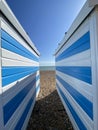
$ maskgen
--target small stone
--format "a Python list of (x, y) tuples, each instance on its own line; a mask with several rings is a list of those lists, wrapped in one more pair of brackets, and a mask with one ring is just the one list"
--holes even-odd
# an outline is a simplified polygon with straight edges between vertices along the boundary
[(34, 109), (30, 118), (28, 125), (27, 130), (73, 130), (72, 124), (71, 123), (64, 108), (62, 103), (60, 99), (55, 86), (56, 86), (55, 77), (55, 72), (53, 71), (42, 71), (40, 72), (41, 76), (40, 77), (41, 89), (36, 102), (35, 105)]

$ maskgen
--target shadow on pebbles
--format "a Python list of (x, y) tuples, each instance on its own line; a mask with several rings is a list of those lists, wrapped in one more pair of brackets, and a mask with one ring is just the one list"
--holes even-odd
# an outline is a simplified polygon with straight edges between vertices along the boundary
[(36, 102), (30, 118), (27, 128), (27, 130), (73, 130), (72, 124), (71, 123), (63, 106), (60, 99), (55, 86), (55, 71), (41, 71), (40, 74), (40, 79), (41, 89)]

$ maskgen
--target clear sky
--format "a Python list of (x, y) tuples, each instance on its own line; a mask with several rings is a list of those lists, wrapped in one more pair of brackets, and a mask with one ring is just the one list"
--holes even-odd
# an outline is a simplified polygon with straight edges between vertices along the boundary
[(76, 17), (86, 0), (6, 0), (8, 4), (19, 21), (20, 23), (28, 34), (31, 39), (41, 54), (40, 61), (41, 65), (49, 65), (53, 63), (54, 63), (54, 58), (53, 53), (54, 55), (55, 50), (62, 39), (64, 35), (65, 32), (67, 32), (73, 21)]

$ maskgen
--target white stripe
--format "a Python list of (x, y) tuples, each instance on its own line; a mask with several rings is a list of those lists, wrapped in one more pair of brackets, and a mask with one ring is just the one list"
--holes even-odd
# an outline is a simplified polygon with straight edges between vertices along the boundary
[[(1, 25), (2, 29), (6, 31), (6, 33), (7, 31), (9, 35), (10, 35), (20, 43), (27, 49), (36, 56), (38, 57), (38, 55), (32, 50), (34, 49), (30, 49), (32, 48), (21, 38), (21, 36), (17, 33), (16, 32), (12, 27), (8, 25), (8, 23), (3, 22), (5, 21), (1, 21)], [(33, 43), (32, 42), (32, 44), (33, 44)]]
[(78, 80), (78, 79), (72, 77), (61, 72), (57, 71), (56, 74), (59, 76), (70, 85), (79, 92), (83, 95), (89, 100), (92, 102), (93, 102), (93, 94), (92, 96), (93, 89), (92, 85), (86, 83)]
[(38, 79), (36, 83), (36, 86), (37, 88), (40, 83), (40, 79)]
[[(31, 75), (32, 76), (29, 76), (21, 82), (17, 84), (13, 85), (15, 86), (10, 87), (10, 89), (8, 89), (8, 90), (3, 92), (3, 98), (2, 96), (3, 101), (3, 105), (4, 105), (8, 102), (16, 95), (22, 90), (31, 82), (33, 81), (31, 80), (35, 77)], [(36, 86), (38, 86), (40, 82), (39, 78), (36, 83)]]
[[(24, 122), (22, 127), (21, 130), (26, 130), (30, 117), (32, 113), (32, 111), (34, 107), (36, 99), (35, 98), (35, 102), (34, 100), (29, 111)], [(14, 128), (12, 129), (14, 130)]]
[[(66, 42), (66, 44), (63, 44), (64, 46), (59, 50), (60, 46), (58, 46), (57, 50), (58, 50), (60, 51), (56, 54), (56, 57), (61, 54), (61, 53), (67, 49), (72, 45), (79, 39), (87, 32), (89, 31), (89, 19), (86, 19), (82, 25), (80, 26), (76, 32), (74, 32), (74, 36), (73, 34), (67, 42), (66, 41), (65, 38), (66, 40), (66, 34), (64, 37), (63, 42), (62, 40), (61, 43), (62, 44), (62, 42), (65, 43)], [(67, 32), (67, 34), (68, 34), (68, 33)]]
[(92, 96), (93, 89), (92, 85), (90, 85), (77, 79), (67, 75), (61, 72), (57, 71), (56, 74), (60, 77), (75, 89), (90, 101), (93, 102), (93, 94)]
[(34, 64), (38, 64), (38, 62), (31, 60), (28, 58), (22, 56), (15, 53), (2, 48), (2, 57), (8, 59), (16, 60), (20, 61)]
[(79, 130), (79, 129), (76, 123), (74, 118), (73, 118), (72, 114), (68, 108), (68, 107), (65, 103), (58, 89), (58, 87), (56, 87), (59, 95), (64, 106), (65, 110), (66, 110), (70, 120), (71, 120), (72, 124), (74, 128), (74, 130)]
[(40, 75), (39, 69), (36, 73), (36, 76)]
[[(9, 90), (13, 87), (14, 87), (14, 85), (18, 85), (18, 82), (21, 82), (23, 80), (25, 83), (25, 79), (28, 79), (26, 78), (33, 75), (31, 74), (29, 75), (28, 75), (22, 78), (18, 79), (18, 80), (11, 83), (7, 85), (5, 85), (2, 89), (3, 93), (3, 95), (5, 91)], [(40, 72), (35, 72), (38, 73)], [(37, 75), (38, 75), (38, 74), (37, 73)], [(19, 87), (19, 89), (20, 89), (20, 88)], [(15, 93), (16, 93), (16, 92), (15, 91)], [(14, 88), (13, 88), (13, 89), (14, 89)]]
[[(11, 99), (15, 97), (15, 95), (16, 95), (22, 90), (32, 81), (33, 77), (31, 76), (32, 77), (28, 77), (30, 78), (26, 80), (22, 80), (24, 81), (18, 85), (13, 86), (11, 89), (10, 91), (10, 89), (4, 93), (3, 94), (3, 98), (2, 96), (3, 102), (3, 106), (8, 103)], [(39, 85), (39, 81), (40, 81), (39, 79), (36, 83), (36, 86)]]
[(34, 63), (36, 62), (32, 63), (34, 64), (22, 61), (15, 60), (11, 59), (2, 58), (2, 66), (33, 66), (31, 67), (35, 66), (39, 66), (39, 63)]
[(11, 83), (9, 86), (11, 87), (5, 91), (4, 90), (3, 88), (3, 97), (2, 95), (3, 102), (3, 106), (8, 102), (16, 95), (24, 88), (32, 81), (33, 77), (32, 76), (28, 76), (28, 77), (24, 79), (24, 80), (19, 83), (16, 83), (13, 87)]
[(35, 90), (33, 87), (23, 100), (19, 106), (15, 111), (11, 117), (8, 122), (5, 126), (5, 129), (8, 130), (6, 129), (14, 130), (14, 128), (22, 115), (22, 114), (24, 111), (29, 101), (34, 93), (34, 89)]
[[(26, 41), (28, 41), (28, 42), (32, 48), (34, 48), (34, 50), (36, 50), (37, 53), (40, 54), (37, 49), (35, 47), (28, 35), (26, 34), (25, 30), (22, 27), (5, 1), (5, 0), (0, 0), (0, 9), (4, 16), (7, 17), (8, 20), (5, 19), (3, 16), (1, 15), (3, 17), (3, 19), (5, 19), (6, 20), (6, 22), (9, 22), (10, 25), (10, 22), (12, 23), (13, 26), (15, 27), (14, 29), (18, 30), (18, 32), (25, 38)], [(10, 20), (8, 21), (8, 20)], [(11, 21), (9, 22), (9, 21)]]
[(90, 56), (90, 50), (88, 50), (77, 54), (64, 59), (60, 61), (56, 62), (56, 66), (91, 66), (91, 56), (90, 58), (91, 54)]
[[(15, 87), (13, 86), (18, 84), (18, 82), (22, 82), (21, 81), (26, 79), (26, 78), (30, 76), (31, 75), (28, 75), (24, 77), (19, 79), (16, 81), (4, 86), (2, 89), (4, 95), (5, 91), (11, 90), (10, 89), (13, 87)], [(15, 91), (15, 93), (16, 93), (16, 92)]]
[(36, 99), (38, 97), (40, 90), (40, 86), (39, 86), (36, 93)]
[(56, 81), (60, 87), (60, 88), (64, 94), (67, 98), (70, 103), (75, 111), (83, 122), (87, 128), (88, 130), (92, 130), (93, 128), (93, 122), (89, 117), (79, 105), (74, 99), (68, 92), (67, 90), (66, 92), (66, 90), (62, 84), (57, 80)]
[[(89, 30), (90, 26), (89, 21), (91, 19), (87, 18), (87, 16), (91, 11), (93, 8), (94, 7), (90, 8), (91, 7), (87, 5), (90, 5), (88, 3), (89, 1), (86, 2), (86, 3), (77, 17), (69, 29), (67, 33), (64, 37), (65, 38), (61, 41), (61, 45), (59, 46), (58, 47), (56, 51), (57, 52), (60, 48), (63, 44), (64, 46), (65, 41), (66, 43), (69, 38), (72, 39), (72, 37), (76, 38), (75, 35), (76, 33), (77, 39), (79, 35), (80, 37), (81, 33), (85, 33), (86, 30)], [(80, 23), (84, 22), (83, 23), (83, 24)]]
[(37, 98), (40, 90), (40, 77), (39, 79), (36, 83), (36, 89), (39, 85), (39, 87), (36, 93), (36, 96)]

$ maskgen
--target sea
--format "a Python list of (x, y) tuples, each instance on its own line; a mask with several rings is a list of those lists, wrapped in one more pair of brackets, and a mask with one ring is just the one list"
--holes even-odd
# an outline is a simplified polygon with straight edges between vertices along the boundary
[(55, 71), (55, 66), (40, 66), (40, 70), (46, 71), (50, 70), (51, 71)]

